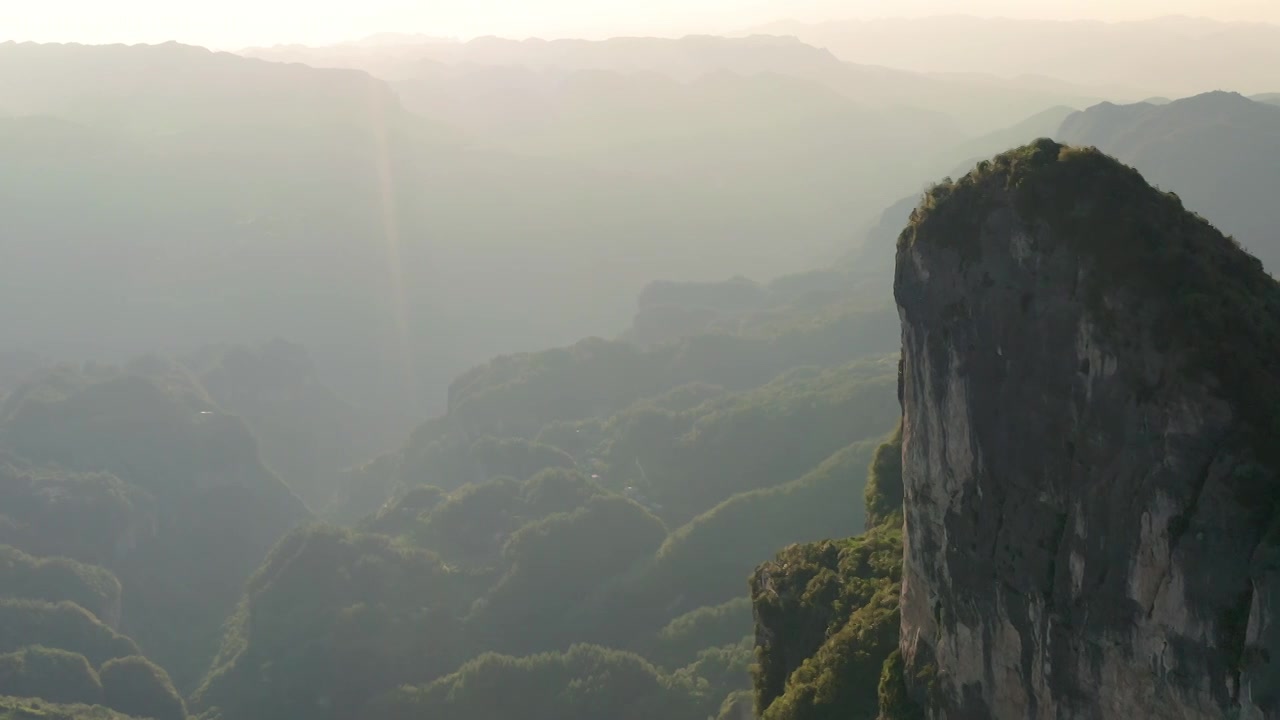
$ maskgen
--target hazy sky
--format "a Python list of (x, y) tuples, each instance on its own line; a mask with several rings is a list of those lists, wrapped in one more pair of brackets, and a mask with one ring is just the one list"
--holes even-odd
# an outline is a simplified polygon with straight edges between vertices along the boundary
[(692, 32), (730, 32), (769, 21), (792, 18), (805, 20), (939, 14), (967, 14), (1060, 19), (1138, 19), (1170, 14), (1186, 14), (1234, 20), (1253, 20), (1280, 23), (1280, 0), (943, 0), (202, 0), (0, 0), (0, 39), (88, 42), (159, 42), (171, 39), (229, 49), (252, 45), (298, 42), (316, 44), (356, 39), (377, 32), (402, 32), (464, 37), (479, 35), (599, 37), (620, 34), (682, 34)]

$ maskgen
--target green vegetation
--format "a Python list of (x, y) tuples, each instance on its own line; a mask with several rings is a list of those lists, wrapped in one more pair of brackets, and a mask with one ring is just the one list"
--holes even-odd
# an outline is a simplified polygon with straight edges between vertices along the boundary
[[(883, 662), (897, 646), (899, 621), (897, 613), (902, 548), (900, 528), (881, 526), (854, 540), (791, 547), (753, 577), (753, 600), (757, 618), (771, 640), (759, 648), (756, 675), (756, 708), (761, 717), (780, 720), (837, 716), (872, 719), (877, 716), (877, 688)], [(795, 658), (808, 658), (795, 666)]]
[(494, 477), (507, 476), (523, 480), (545, 469), (558, 468), (570, 469), (574, 467), (573, 458), (558, 448), (521, 438), (497, 438), (488, 435), (468, 444), (461, 435), (450, 435), (429, 444), (421, 456), (415, 459), (424, 474), (414, 480), (452, 490), (470, 482), (482, 482)]
[[(342, 471), (334, 468), (379, 433), (317, 381), (321, 367), (353, 388), (352, 366), (376, 366), (397, 397), (361, 392), (360, 405), (420, 406), (448, 367), (467, 362), (475, 350), (448, 347), (451, 335), (478, 333), (466, 317), (511, 309), (506, 286), (442, 319), (439, 282), (406, 283), (407, 333), (434, 326), (431, 369), (372, 362), (391, 339), (372, 329), (386, 314), (386, 262), (367, 267), (365, 243), (333, 273), (325, 265), (370, 218), (326, 177), (366, 148), (320, 120), (315, 135), (272, 149), (232, 105), (205, 131), (255, 134), (247, 146), (271, 158), (248, 184), (278, 183), (281, 160), (313, 169), (311, 188), (260, 204), (208, 177), (210, 211), (229, 201), (245, 233), (215, 221), (220, 237), (240, 238), (265, 256), (303, 258), (284, 280), (273, 266), (266, 288), (325, 329), (315, 367), (297, 345), (208, 346), (173, 361), (150, 356), (118, 368), (95, 365), (56, 368), (12, 389), (0, 403), (0, 446), (14, 454), (0, 465), (0, 543), (15, 547), (0, 572), (62, 572), (92, 563), (119, 578), (120, 621), (139, 642), (99, 664), (104, 698), (117, 709), (167, 720), (183, 717), (182, 695), (203, 719), (367, 718), (393, 706), (405, 712), (483, 717), (492, 696), (537, 687), (520, 709), (563, 718), (626, 714), (700, 719), (742, 712), (753, 657), (747, 579), (753, 567), (787, 544), (849, 534), (859, 529), (859, 487), (876, 437), (893, 423), (897, 321), (886, 297), (871, 299), (844, 269), (806, 273), (769, 283), (658, 284), (647, 291), (628, 341), (586, 340), (567, 348), (499, 357), (459, 376), (450, 388), (448, 411), (422, 424), (398, 451)], [(402, 203), (403, 267), (450, 267), (468, 257), (435, 242), (429, 264), (413, 236), (422, 212), (444, 233), (470, 224), (434, 205), (464, 206), (467, 193)], [(143, 166), (166, 156), (137, 155), (157, 129), (139, 127), (105, 141), (124, 179), (114, 205), (133, 223), (132, 192), (154, 180)], [(276, 308), (252, 287), (230, 282), (197, 296), (207, 311), (182, 303), (156, 311), (199, 324), (259, 294), (247, 307)], [(389, 119), (394, 179), (444, 172), (459, 159), (403, 151), (409, 127)], [(75, 599), (108, 616), (111, 596), (89, 592), (103, 576), (64, 587), (43, 576), (22, 594), (49, 600)], [(549, 324), (532, 301), (527, 325), (493, 347), (536, 347)], [(184, 281), (208, 289), (205, 278), (181, 272), (160, 289), (139, 278), (131, 287), (147, 298), (171, 298)], [(299, 498), (356, 530), (294, 526), (310, 518)], [(546, 233), (521, 192), (506, 210)], [(502, 253), (508, 239), (467, 234), (487, 252)], [(553, 264), (588, 262), (594, 248), (576, 247)], [(148, 230), (128, 252), (165, 248)], [(258, 316), (213, 320), (249, 333)], [(65, 174), (50, 166), (30, 182), (56, 185)], [(191, 118), (172, 106), (163, 125), (184, 128)], [(202, 243), (201, 230), (174, 222), (169, 231)], [(184, 55), (183, 61), (214, 68), (224, 60)], [(591, 192), (573, 192), (573, 208), (591, 207)], [(222, 242), (211, 270), (233, 261)], [(317, 281), (342, 296), (311, 297)], [(338, 148), (311, 157), (318, 137)], [(422, 344), (411, 337), (399, 349), (409, 356)], [(602, 227), (591, 222), (589, 246), (597, 246)], [(351, 90), (346, 75), (329, 100)], [(352, 217), (325, 216), (342, 205)], [(165, 339), (181, 345), (185, 328)]]
[(827, 370), (795, 369), (760, 388), (706, 403), (681, 415), (641, 406), (616, 417), (611, 424), (617, 428), (603, 455), (613, 482), (643, 487), (652, 500), (662, 505), (661, 515), (673, 524), (682, 524), (737, 493), (778, 486), (781, 478), (796, 479), (854, 439), (872, 437), (884, 431), (896, 411), (895, 380), (887, 363), (865, 361)]
[(372, 453), (379, 430), (362, 421), (354, 409), (319, 379), (319, 372), (306, 348), (279, 339), (259, 345), (207, 347), (179, 358), (181, 364), (220, 409), (243, 419), (259, 445), (263, 461), (312, 509), (319, 512), (329, 505), (342, 482), (341, 471)]
[(706, 606), (677, 617), (665, 626), (658, 635), (659, 648), (656, 654), (668, 665), (679, 666), (692, 660), (706, 648), (714, 648), (738, 642), (748, 633), (743, 630), (752, 626), (751, 601), (743, 595), (718, 606)]
[[(758, 335), (702, 334), (643, 350), (627, 343), (590, 339), (567, 348), (497, 358), (462, 375), (449, 388), (449, 412), (418, 427), (395, 463), (383, 468), (405, 485), (434, 484), (447, 488), (475, 478), (477, 462), (470, 454), (476, 437), (519, 438), (557, 443), (561, 450), (572, 451), (579, 463), (596, 448), (578, 436), (596, 436), (589, 424), (593, 419), (603, 421), (628, 410), (680, 416), (721, 395), (713, 387), (742, 392), (764, 385), (781, 374), (798, 367), (826, 368), (847, 363), (852, 359), (892, 351), (896, 344), (896, 317), (836, 312), (828, 317), (825, 303)], [(835, 413), (855, 390), (855, 383), (876, 376), (874, 363), (864, 363), (844, 374), (845, 385), (825, 408)], [(742, 398), (737, 411), (786, 396), (787, 390), (776, 387), (755, 399)], [(549, 456), (545, 466), (563, 465), (563, 458)], [(736, 408), (725, 406), (723, 411), (730, 416)], [(820, 382), (810, 378), (808, 384), (813, 389)], [(602, 441), (615, 432), (604, 429)]]
[(111, 660), (103, 664), (99, 671), (105, 705), (135, 717), (157, 720), (184, 720), (186, 713), (184, 702), (164, 670), (142, 657), (133, 656)]
[(743, 690), (735, 692), (726, 697), (715, 720), (754, 720), (753, 697), (750, 691)]
[[(887, 289), (889, 253), (936, 236), (962, 265), (984, 251), (983, 224), (994, 209), (1012, 209), (1040, 241), (1084, 248), (1083, 288), (1101, 322), (1119, 322), (1099, 300), (1117, 287), (1143, 304), (1143, 324), (1120, 337), (1153, 337), (1204, 371), (1243, 414), (1229, 451), (1255, 463), (1230, 477), (1231, 488), (1272, 513), (1280, 413), (1280, 293), (1258, 262), (1138, 175), (1097, 152), (1037, 140), (930, 189), (897, 243), (873, 243), (901, 225), (904, 206), (887, 211), (861, 254), (837, 239), (917, 183), (918, 171), (961, 137), (930, 92), (973, 93), (963, 114), (990, 118), (1031, 102), (1006, 86), (854, 67), (789, 39), (686, 39), (677, 41), (412, 43), (390, 52), (375, 43), (340, 50), (336, 64), (377, 64), (394, 82), (359, 71), (264, 62), (177, 45), (97, 47), (0, 44), (0, 253), (0, 316), (8, 344), (57, 357), (120, 357), (144, 347), (197, 348), (173, 360), (149, 355), (123, 365), (47, 366), (0, 352), (0, 720), (185, 719), (188, 703), (203, 720), (508, 719), (918, 720), (924, 676), (908, 677), (898, 646), (903, 534), (902, 429), (879, 441), (900, 417), (899, 320)], [(1240, 177), (1275, 178), (1275, 109), (1216, 95), (1153, 110), (1085, 113), (1123, 138), (1136, 125), (1176, 120), (1154, 146), (1176, 171), (1235, 163)], [(1215, 206), (1273, 207), (1273, 183), (1257, 182)], [(1248, 597), (1240, 597), (1218, 641), (1241, 654)], [(838, 265), (757, 283), (736, 273), (777, 274), (841, 255)], [(1063, 116), (1059, 107), (976, 143), (994, 142)], [(510, 353), (586, 333), (609, 333), (552, 350)], [(246, 346), (201, 343), (280, 335), (301, 339)], [(536, 71), (486, 63), (503, 54), (536, 60)], [(353, 529), (305, 525), (317, 515)]]
[[(782, 546), (858, 531), (861, 482), (878, 435), (893, 423), (896, 364), (881, 341), (860, 336), (879, 316), (849, 313), (817, 277), (774, 292), (804, 299), (743, 317), (736, 332), (701, 333), (645, 348), (603, 341), (497, 360), (459, 379), (454, 388), (456, 409), (421, 426), (403, 449), (347, 473), (349, 506), (368, 509), (355, 532), (315, 526), (287, 533), (248, 580), (236, 608), (228, 596), (254, 552), (307, 514), (258, 457), (251, 427), (220, 409), (231, 398), (248, 414), (278, 411), (246, 395), (268, 370), (230, 350), (174, 363), (149, 357), (126, 368), (63, 368), (18, 388), (0, 404), (0, 441), (17, 452), (0, 463), (0, 543), (0, 573), (16, 579), (12, 591), (36, 598), (81, 600), (108, 616), (113, 598), (139, 642), (105, 653), (72, 631), (93, 619), (87, 611), (47, 624), (56, 631), (14, 635), (0, 651), (19, 652), (37, 643), (86, 656), (99, 670), (103, 702), (120, 711), (173, 720), (185, 716), (182, 695), (204, 719), (361, 718), (395, 700), (403, 712), (484, 713), (481, 697), (463, 699), (461, 690), (515, 662), (511, 683), (550, 684), (540, 713), (593, 717), (623, 701), (673, 717), (703, 718), (742, 712), (753, 658), (747, 580), (752, 568)], [(195, 681), (219, 635), (223, 644), (201, 681)], [(199, 555), (207, 567), (183, 562)]]
[(99, 704), (103, 702), (103, 686), (98, 675), (83, 655), (66, 651), (34, 646), (0, 656), (0, 696), (41, 698), (51, 702), (69, 704)]
[(0, 506), (22, 520), (10, 537), (0, 540), (36, 556), (61, 555), (106, 567), (118, 577), (123, 587), (120, 621), (153, 659), (163, 664), (182, 687), (192, 687), (215, 654), (223, 623), (234, 608), (243, 584), (276, 540), (308, 515), (304, 506), (260, 460), (256, 442), (242, 421), (219, 410), (187, 370), (176, 363), (145, 358), (125, 368), (96, 365), (57, 368), (38, 375), (6, 396), (0, 406), (0, 443), (24, 460), (0, 466)]
[(55, 602), (66, 601), (74, 603), (88, 610), (109, 625), (118, 623), (121, 604), (121, 586), (119, 580), (110, 572), (102, 568), (77, 562), (66, 558), (36, 558), (11, 547), (0, 545), (0, 586), (9, 597)]
[(467, 485), (451, 494), (428, 513), (419, 516), (419, 523), (412, 532), (418, 544), (431, 549), (451, 563), (477, 567), (490, 566), (498, 560), (507, 535), (520, 526), (523, 504), (521, 484), (512, 478), (496, 478), (485, 482)]
[[(995, 211), (1012, 209), (1043, 244), (1070, 244), (1086, 261), (1081, 290), (1098, 322), (1117, 323), (1101, 299), (1117, 297), (1143, 309), (1141, 323), (1121, 330), (1136, 337), (1151, 337), (1162, 349), (1187, 359), (1194, 372), (1205, 373), (1245, 420), (1231, 446), (1270, 467), (1280, 459), (1269, 439), (1280, 425), (1274, 410), (1280, 400), (1280, 332), (1273, 319), (1280, 316), (1280, 289), (1255, 260), (1203, 220), (1186, 212), (1178, 197), (1153, 190), (1138, 173), (1093, 149), (1067, 148), (1047, 139), (985, 161), (958, 182), (946, 181), (930, 190), (899, 239), (900, 252), (929, 237), (963, 264), (983, 253), (983, 224)], [(759, 642), (755, 681), (756, 713), (764, 720), (837, 717), (891, 720), (917, 720), (923, 716), (917, 693), (930, 691), (927, 666), (917, 678), (907, 678), (898, 648), (902, 518), (901, 427), (872, 460), (865, 496), (868, 532), (851, 540), (788, 548), (751, 579)], [(1234, 490), (1257, 501), (1260, 513), (1274, 512), (1274, 489), (1265, 486), (1268, 473), (1251, 471), (1233, 474)]]
[(523, 485), (522, 496), (529, 517), (541, 517), (560, 512), (569, 512), (586, 505), (590, 500), (605, 493), (598, 483), (576, 472), (554, 469), (544, 471), (533, 476)]
[[(675, 675), (690, 682), (708, 702), (718, 698), (727, 698), (747, 686), (750, 680), (750, 669), (754, 656), (750, 638), (743, 637), (737, 643), (701, 650), (693, 662), (677, 671)], [(704, 705), (708, 716), (715, 710), (714, 706)]]
[(117, 633), (80, 606), (67, 602), (54, 603), (0, 598), (0, 652), (7, 653), (38, 645), (83, 655), (95, 666), (111, 659), (141, 654), (132, 640)]
[(455, 611), (466, 588), (466, 579), (455, 575), (430, 553), (395, 544), (386, 536), (362, 535), (331, 528), (309, 528), (293, 532), (279, 543), (249, 582), (241, 606), (229, 622), (226, 637), (213, 669), (192, 699), (193, 710), (203, 713), (217, 708), (224, 716), (254, 720), (293, 718), (350, 718), (372, 695), (420, 678), (440, 676), (462, 662)]
[(24, 699), (0, 696), (0, 720), (133, 720), (127, 716), (100, 706), (55, 704), (41, 699)]
[(475, 466), (474, 478), (481, 480), (497, 476), (511, 476), (523, 481), (544, 470), (555, 468), (573, 469), (574, 465), (573, 457), (557, 448), (539, 443), (517, 438), (499, 439), (489, 436), (476, 441), (469, 451)]
[(216, 410), (200, 387), (180, 368), (167, 366), (136, 371), (97, 366), (80, 369), (60, 368), (12, 392), (0, 407), (0, 432), (7, 446), (18, 455), (34, 463), (58, 464), (79, 472), (108, 472), (164, 498), (198, 489), (210, 474), (240, 473), (254, 478), (281, 503), (289, 493), (260, 462), (255, 440), (240, 421)]
[(366, 517), (358, 523), (357, 528), (361, 531), (396, 536), (410, 533), (418, 520), (432, 511), (446, 499), (448, 493), (437, 487), (428, 485), (410, 488), (398, 497), (388, 502), (374, 515)]
[(902, 481), (902, 425), (900, 420), (898, 427), (889, 441), (876, 449), (869, 471), (864, 496), (868, 527), (878, 526), (888, 521), (893, 514), (901, 512), (904, 496)]
[[(156, 720), (184, 720), (186, 713), (183, 701), (164, 670), (142, 657), (134, 656), (109, 659), (96, 672), (84, 655), (64, 650), (34, 646), (0, 656), (0, 696), (40, 698), (49, 702), (67, 704), (102, 705), (134, 717)], [(0, 697), (0, 708), (5, 701)]]
[(115, 560), (115, 548), (136, 543), (152, 531), (155, 521), (154, 499), (146, 492), (107, 473), (70, 473), (59, 470), (36, 467), (9, 454), (0, 453), (0, 519), (0, 541), (36, 556), (65, 556), (82, 562), (105, 566)]
[(636, 655), (580, 644), (563, 653), (542, 654), (524, 658), (487, 654), (464, 665), (457, 672), (424, 686), (402, 688), (374, 704), (368, 716), (397, 720), (426, 717), (448, 720), (499, 720), (516, 716), (536, 720), (593, 720), (600, 718), (704, 717), (714, 712), (720, 701), (704, 697), (692, 679), (686, 676), (668, 676)]
[[(450, 492), (433, 485), (405, 484), (394, 499), (359, 524), (363, 530), (390, 534), (390, 538), (316, 528), (294, 534), (282, 541), (253, 580), (224, 640), (222, 654), (191, 704), (201, 713), (250, 718), (347, 717), (353, 713), (408, 712), (492, 712), (456, 697), (502, 667), (523, 688), (523, 675), (565, 665), (563, 649), (586, 642), (658, 667), (653, 676), (679, 717), (715, 716), (729, 696), (749, 688), (751, 622), (744, 590), (752, 567), (782, 545), (857, 531), (861, 483), (876, 445), (847, 438), (877, 435), (893, 423), (896, 361), (874, 356), (832, 368), (800, 367), (758, 387), (733, 392), (705, 383), (681, 383), (606, 416), (550, 412), (549, 419), (482, 425), (476, 441), (466, 442), (452, 413), (424, 425), (401, 459), (416, 458), (422, 478), (455, 478), (463, 484)], [(501, 396), (527, 386), (524, 380), (489, 391), (479, 375), (455, 386), (467, 405), (476, 392), (503, 418)], [(411, 582), (397, 569), (420, 563), (424, 582)], [(595, 707), (575, 695), (563, 711), (569, 715)], [(694, 517), (688, 525), (669, 533), (663, 517)], [(555, 368), (584, 347), (542, 358)], [(505, 653), (476, 663), (457, 670), (468, 659), (493, 651)], [(551, 463), (496, 462), (502, 458), (549, 458)], [(681, 484), (698, 485), (706, 500), (681, 500), (695, 495)], [(623, 681), (610, 672), (601, 693)], [(534, 435), (495, 436), (500, 429)], [(416, 689), (391, 692), (405, 683)]]
[(492, 646), (522, 652), (557, 646), (559, 639), (569, 636), (581, 621), (578, 608), (612, 576), (624, 573), (651, 557), (667, 535), (662, 522), (636, 503), (621, 497), (594, 497), (583, 507), (568, 513), (558, 513), (522, 527), (507, 540), (502, 551), (509, 569), (477, 604), (467, 620), (494, 640)]
[(741, 592), (742, 585), (760, 559), (787, 545), (849, 535), (860, 530), (857, 484), (864, 475), (875, 442), (862, 442), (840, 450), (804, 476), (784, 485), (735, 495), (669, 535), (657, 555), (654, 582), (680, 588), (690, 604), (721, 602)]
[(906, 682), (906, 673), (905, 662), (900, 652), (896, 649), (884, 663), (878, 690), (880, 716), (881, 720), (923, 720), (925, 716), (919, 705), (910, 697)]
[[(751, 581), (753, 606), (757, 622), (757, 663), (753, 670), (756, 714), (766, 720), (793, 720), (837, 717), (874, 720), (885, 712), (877, 696), (886, 664), (898, 648), (899, 630), (898, 602), (901, 582), (902, 540), (900, 505), (862, 535), (849, 540), (792, 546), (757, 570)], [(875, 453), (868, 483), (883, 487), (901, 484), (901, 464), (890, 461), (888, 455), (901, 454), (901, 430)]]

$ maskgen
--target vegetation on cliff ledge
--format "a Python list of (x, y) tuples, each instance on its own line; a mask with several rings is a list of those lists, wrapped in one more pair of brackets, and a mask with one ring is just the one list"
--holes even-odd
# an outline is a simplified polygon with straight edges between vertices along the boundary
[[(900, 620), (898, 610), (902, 566), (901, 461), (901, 428), (875, 452), (867, 482), (868, 531), (857, 538), (789, 547), (755, 573), (750, 582), (757, 625), (757, 665), (753, 668), (756, 715), (765, 720), (815, 720), (829, 718), (872, 720), (883, 714), (878, 697), (886, 662), (898, 649)], [(905, 696), (894, 706), (912, 707)]]

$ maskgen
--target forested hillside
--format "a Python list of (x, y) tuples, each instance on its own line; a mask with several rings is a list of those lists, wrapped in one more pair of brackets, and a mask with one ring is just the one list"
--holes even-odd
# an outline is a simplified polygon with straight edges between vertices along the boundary
[[(820, 717), (836, 708), (852, 717), (915, 717), (917, 701), (897, 653), (902, 551), (901, 430), (884, 440), (901, 415), (898, 319), (878, 296), (886, 284), (864, 252), (825, 269), (758, 283), (740, 277), (717, 283), (656, 282), (643, 291), (627, 340), (588, 339), (568, 347), (496, 358), (461, 375), (449, 386), (447, 412), (418, 426), (399, 449), (341, 473), (317, 474), (354, 456), (351, 413), (317, 378), (303, 350), (282, 341), (258, 347), (210, 347), (176, 360), (151, 355), (124, 365), (61, 366), (31, 375), (0, 403), (0, 445), (8, 454), (0, 478), (0, 572), (6, 576), (0, 610), (0, 696), (41, 698), (72, 718), (112, 711), (153, 718), (205, 718), (510, 717), (514, 704), (539, 717), (592, 717), (617, 712), (685, 718)], [(314, 524), (301, 496), (339, 527)], [(284, 461), (287, 483), (263, 462), (267, 454)], [(890, 232), (896, 207), (870, 237)]]
[[(317, 476), (294, 465), (280, 478), (263, 463), (269, 456), (299, 462), (319, 451), (330, 468), (347, 411), (315, 378), (303, 351), (287, 344), (205, 349), (175, 361), (151, 355), (120, 366), (53, 367), (14, 387), (0, 408), (0, 442), (10, 453), (0, 485), (8, 605), (13, 673), (0, 694), (137, 711), (139, 700), (109, 689), (107, 678), (142, 684), (153, 708), (189, 695), (191, 712), (209, 717), (359, 717), (363, 713), (493, 714), (487, 694), (470, 697), (448, 690), (462, 683), (531, 683), (548, 693), (538, 713), (589, 716), (622, 703), (697, 718), (741, 708), (752, 662), (746, 578), (758, 562), (786, 544), (849, 535), (860, 530), (860, 484), (878, 440), (897, 418), (895, 318), (845, 271), (836, 269), (756, 284), (654, 284), (639, 304), (686, 314), (714, 305), (717, 317), (693, 324), (646, 318), (647, 343), (590, 339), (568, 348), (498, 358), (459, 377), (449, 389), (450, 411), (418, 428), (401, 449), (330, 481), (343, 490), (315, 508), (352, 527), (295, 527), (309, 516), (299, 496), (322, 492), (323, 484), (285, 485)], [(555, 689), (597, 683), (602, 694), (579, 697)]]
[[(772, 325), (750, 321), (739, 334), (710, 327), (648, 348), (596, 339), (553, 351), (497, 359), (462, 376), (450, 388), (450, 412), (421, 426), (402, 450), (361, 468), (349, 482), (357, 491), (335, 517), (359, 517), (353, 530), (300, 529), (279, 545), (250, 583), (212, 671), (192, 700), (196, 710), (236, 717), (355, 717), (371, 708), (393, 716), (426, 712), (462, 717), (504, 717), (503, 699), (456, 689), (497, 683), (547, 694), (531, 711), (546, 717), (583, 716), (631, 705), (689, 718), (715, 715), (730, 696), (749, 689), (750, 644), (746, 578), (761, 559), (791, 543), (852, 534), (859, 529), (860, 485), (875, 446), (897, 417), (895, 337), (870, 311), (848, 315), (849, 292), (817, 297), (800, 291), (801, 303), (775, 302)], [(746, 318), (761, 308), (731, 301), (723, 309)], [(562, 694), (582, 684), (599, 687), (589, 695)]]
[[(218, 409), (177, 366), (122, 368), (96, 366), (64, 367), (44, 373), (11, 392), (0, 406), (0, 445), (7, 452), (0, 461), (0, 543), (38, 557), (66, 557), (66, 561), (25, 560), (18, 564), (43, 568), (51, 584), (59, 574), (80, 576), (102, 588), (94, 593), (66, 583), (60, 592), (17, 591), (34, 601), (49, 602), (72, 601), (135, 638), (143, 650), (171, 670), (180, 683), (190, 683), (203, 672), (216, 647), (222, 622), (234, 606), (241, 585), (280, 536), (309, 515), (302, 502), (260, 461), (256, 442), (241, 420)], [(38, 636), (28, 644), (43, 644)]]

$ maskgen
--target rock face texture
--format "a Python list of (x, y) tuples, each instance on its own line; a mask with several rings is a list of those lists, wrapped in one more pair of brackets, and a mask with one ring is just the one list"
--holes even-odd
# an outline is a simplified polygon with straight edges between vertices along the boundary
[(969, 177), (931, 190), (899, 242), (895, 290), (903, 327), (903, 407), (904, 556), (900, 643), (909, 690), (929, 718), (1280, 718), (1280, 567), (1275, 528), (1280, 418), (1280, 305), (1276, 283), (1238, 246), (1129, 169), (1095, 151), (1065, 148), (1044, 139), (981, 165)]

